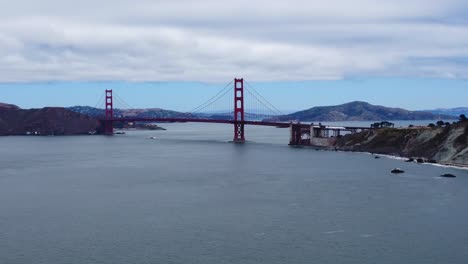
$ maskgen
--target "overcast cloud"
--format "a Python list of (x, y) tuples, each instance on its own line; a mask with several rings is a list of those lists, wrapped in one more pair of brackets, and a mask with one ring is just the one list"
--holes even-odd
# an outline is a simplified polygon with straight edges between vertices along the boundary
[(238, 75), (257, 81), (294, 80), (316, 80), (379, 76), (406, 77), (468, 78), (468, 10), (468, 0), (329, 0), (325, 1), (309, 0), (270, 1), (262, 0), (239, 1), (207, 0), (194, 1), (184, 0), (158, 1), (103, 0), (97, 1), (24, 0), (8, 1), (0, 0), (0, 82), (50, 81), (59, 80), (197, 81), (227, 81)]

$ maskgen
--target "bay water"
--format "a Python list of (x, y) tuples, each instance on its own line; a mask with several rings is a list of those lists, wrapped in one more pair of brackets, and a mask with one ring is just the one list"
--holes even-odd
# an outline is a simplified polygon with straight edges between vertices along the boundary
[[(288, 147), (288, 129), (246, 127), (247, 144), (235, 144), (231, 142), (233, 131), (232, 126), (209, 124), (161, 124), (167, 131), (137, 131), (111, 137), (99, 136), (30, 137), (0, 137), (0, 264), (101, 263), (105, 264), (134, 263), (269, 263), (425, 263), (468, 263), (468, 170), (411, 163), (389, 158), (374, 159), (371, 154), (321, 151), (310, 148)], [(389, 171), (397, 166), (407, 172), (395, 176)], [(454, 179), (440, 178), (445, 172), (459, 176)]]

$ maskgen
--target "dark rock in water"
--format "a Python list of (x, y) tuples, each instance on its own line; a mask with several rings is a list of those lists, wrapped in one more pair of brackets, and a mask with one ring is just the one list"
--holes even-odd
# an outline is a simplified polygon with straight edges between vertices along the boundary
[(409, 159), (404, 162), (413, 162), (416, 160), (413, 158), (409, 158)]
[(444, 175), (440, 175), (440, 177), (451, 178), (456, 178), (456, 176), (452, 174), (442, 174)]
[(404, 173), (405, 171), (401, 169), (397, 168), (394, 169), (390, 172), (392, 173), (399, 174), (400, 173)]
[(424, 160), (422, 158), (418, 158), (417, 161), (417, 163), (424, 163)]
[(380, 159), (380, 157), (378, 156), (373, 157), (376, 159)]
[(437, 161), (432, 159), (427, 161), (429, 163), (430, 163), (434, 164), (438, 162)]

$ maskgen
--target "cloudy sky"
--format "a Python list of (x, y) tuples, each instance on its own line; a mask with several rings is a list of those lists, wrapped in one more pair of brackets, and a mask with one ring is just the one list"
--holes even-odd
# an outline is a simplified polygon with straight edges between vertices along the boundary
[[(0, 84), (6, 95), (4, 99), (20, 100), (18, 104), (35, 105), (21, 100), (20, 93), (12, 90), (19, 90), (26, 83), (33, 88), (35, 83), (45, 91), (54, 90), (43, 83), (58, 82), (65, 88), (80, 83), (85, 86), (87, 82), (128, 82), (129, 89), (137, 89), (139, 82), (159, 82), (182, 83), (193, 88), (193, 83), (222, 84), (229, 82), (234, 76), (242, 76), (254, 83), (278, 88), (301, 87), (295, 92), (310, 93), (311, 100), (299, 104), (318, 104), (312, 97), (315, 85), (327, 80), (326, 86), (349, 84), (354, 93), (359, 93), (359, 83), (348, 80), (382, 80), (375, 85), (394, 81), (400, 83), (404, 80), (401, 92), (412, 87), (422, 89), (435, 80), (450, 93), (460, 92), (460, 86), (467, 85), (468, 73), (468, 1), (464, 0), (290, 0), (286, 1), (248, 0), (227, 1), (221, 0), (172, 0), (168, 1), (148, 0), (92, 0), (69, 1), (61, 0), (20, 0), (10, 1), (0, 0)], [(457, 95), (443, 100), (444, 105), (435, 103), (434, 107), (448, 105), (453, 97), (453, 104), (462, 103)], [(340, 103), (337, 99), (323, 98), (322, 103)], [(294, 108), (293, 103), (285, 103), (279, 107)], [(375, 103), (386, 103), (382, 98)]]

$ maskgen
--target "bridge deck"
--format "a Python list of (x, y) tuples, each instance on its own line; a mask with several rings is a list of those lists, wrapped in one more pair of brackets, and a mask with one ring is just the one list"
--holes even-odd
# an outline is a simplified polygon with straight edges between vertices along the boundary
[[(152, 122), (183, 123), (189, 122), (198, 123), (207, 123), (230, 124), (234, 124), (237, 123), (233, 120), (202, 119), (192, 118), (188, 119), (184, 118), (141, 118), (137, 117), (133, 118), (129, 117), (123, 118), (114, 118), (109, 121), (120, 122)], [(276, 122), (254, 121), (243, 121), (244, 125), (267, 126), (283, 128), (287, 128), (290, 127), (290, 123), (282, 122)], [(350, 130), (359, 129), (357, 130), (372, 129), (369, 127), (338, 126), (337, 126), (325, 126), (324, 129), (337, 130)], [(302, 127), (310, 127), (310, 124), (305, 124), (301, 124)], [(317, 124), (315, 127), (320, 128)], [(105, 119), (101, 120), (105, 122)]]

